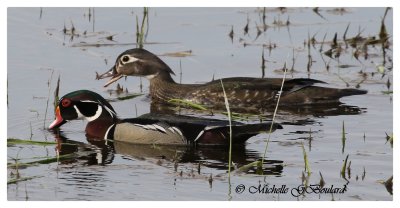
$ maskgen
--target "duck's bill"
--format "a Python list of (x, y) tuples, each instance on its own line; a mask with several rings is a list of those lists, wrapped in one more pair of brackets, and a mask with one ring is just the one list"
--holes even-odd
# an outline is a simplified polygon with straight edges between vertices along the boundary
[(114, 67), (112, 67), (112, 68), (104, 73), (99, 75), (96, 71), (96, 80), (102, 79), (114, 76), (115, 72), (116, 74)]
[(112, 76), (112, 80), (111, 78), (104, 86), (105, 87), (107, 87), (111, 84), (122, 78), (124, 76), (121, 74), (116, 74), (113, 78)]
[(100, 75), (96, 73), (96, 78), (97, 80), (106, 78), (111, 77), (112, 77), (104, 86), (104, 87), (108, 87), (111, 84), (115, 82), (121, 78), (122, 78), (123, 75), (122, 74), (118, 74), (113, 66), (111, 69), (104, 73)]
[(55, 128), (59, 127), (65, 123), (67, 122), (62, 118), (62, 117), (60, 113), (60, 110), (58, 106), (57, 106), (55, 114), (56, 114), (56, 119), (50, 124), (49, 128), (50, 130)]

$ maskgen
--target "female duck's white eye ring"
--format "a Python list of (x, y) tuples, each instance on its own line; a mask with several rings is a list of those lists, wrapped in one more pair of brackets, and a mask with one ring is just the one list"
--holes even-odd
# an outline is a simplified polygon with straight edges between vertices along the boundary
[(123, 60), (121, 61), (125, 63), (129, 61), (129, 56), (125, 55), (127, 56), (123, 56), (121, 60)]
[(120, 58), (120, 63), (121, 65), (134, 62), (140, 60), (132, 56), (128, 55), (125, 55)]

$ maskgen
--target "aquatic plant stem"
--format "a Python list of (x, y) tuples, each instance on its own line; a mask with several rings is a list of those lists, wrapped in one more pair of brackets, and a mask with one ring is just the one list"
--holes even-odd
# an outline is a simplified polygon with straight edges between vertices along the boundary
[(231, 113), (228, 100), (224, 87), (222, 79), (220, 80), (224, 96), (225, 105), (227, 110), (228, 117), (229, 123), (229, 133), (230, 137), (229, 146), (229, 150), (228, 167), (228, 176), (230, 179), (231, 166), (232, 160), (231, 162), (232, 144), (232, 122)]
[(46, 120), (48, 108), (49, 101), (50, 97), (51, 85), (52, 79), (54, 72), (54, 71), (53, 69), (49, 80), (48, 83), (49, 90), (48, 91), (48, 97), (46, 105), (46, 108), (44, 116), (43, 127), (45, 130), (46, 126)]
[(228, 166), (228, 200), (230, 200), (232, 199), (231, 190), (231, 173), (232, 155), (232, 117), (230, 109), (228, 100), (224, 87), (222, 79), (220, 80), (223, 92), (225, 104), (228, 116), (229, 124), (229, 147)]
[[(136, 31), (137, 29), (136, 36), (136, 43), (138, 48), (143, 48), (145, 37), (148, 35), (146, 34), (145, 36), (145, 30), (144, 32), (145, 24), (146, 20), (148, 16), (148, 8), (146, 7), (144, 7), (143, 17), (142, 22), (140, 28), (140, 32), (139, 29), (139, 23), (137, 15), (136, 18)], [(148, 24), (148, 21), (147, 22)], [(148, 29), (148, 26), (147, 27)]]
[(306, 151), (304, 147), (304, 145), (302, 142), (301, 145), (303, 151), (303, 155), (305, 167), (305, 171), (307, 172), (308, 176), (311, 174), (311, 170), (309, 165), (308, 158)]
[(287, 70), (286, 65), (286, 63), (285, 62), (284, 69), (284, 75), (282, 81), (281, 87), (279, 93), (278, 92), (278, 97), (275, 109), (273, 115), (269, 131), (268, 137), (262, 159), (261, 160), (261, 167), (263, 167), (264, 161), (267, 151), (272, 131), (275, 118), (278, 108), (280, 99), (283, 89), (284, 84), (286, 77)]

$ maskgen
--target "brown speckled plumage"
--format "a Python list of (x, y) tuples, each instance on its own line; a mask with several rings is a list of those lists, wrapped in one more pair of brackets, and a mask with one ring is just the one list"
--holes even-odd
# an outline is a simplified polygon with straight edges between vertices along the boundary
[[(109, 71), (98, 78), (105, 78), (111, 76), (115, 77), (128, 76), (142, 76), (147, 77), (150, 81), (150, 94), (153, 101), (157, 101), (166, 102), (171, 99), (180, 99), (203, 105), (212, 106), (224, 106), (224, 101), (221, 80), (217, 80), (203, 84), (179, 84), (174, 81), (171, 76), (173, 72), (162, 60), (153, 54), (143, 49), (136, 48), (124, 52), (117, 58), (116, 65)], [(267, 107), (275, 104), (282, 82), (282, 78), (261, 78), (239, 77), (221, 79), (222, 81), (230, 104), (232, 108), (240, 107), (255, 106)], [(344, 96), (363, 94), (368, 92), (364, 90), (352, 89), (339, 89), (317, 86), (314, 84), (325, 84), (325, 82), (313, 79), (301, 78), (296, 79), (287, 79), (281, 93), (280, 105), (303, 105), (327, 103), (339, 102), (339, 99)], [(113, 79), (107, 85), (117, 80)]]

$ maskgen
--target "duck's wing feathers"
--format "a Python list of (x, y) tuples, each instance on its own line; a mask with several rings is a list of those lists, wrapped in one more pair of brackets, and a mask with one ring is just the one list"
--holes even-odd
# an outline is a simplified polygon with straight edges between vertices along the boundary
[[(229, 122), (225, 120), (210, 119), (186, 116), (174, 115), (157, 114), (149, 113), (136, 118), (123, 120), (123, 122), (129, 122), (147, 129), (161, 132), (166, 131), (171, 131), (184, 137), (188, 143), (193, 143), (217, 145), (225, 145), (229, 143)], [(282, 126), (278, 124), (272, 124), (269, 122), (257, 124), (245, 124), (238, 122), (232, 122), (233, 138), (233, 143), (238, 144), (243, 143), (249, 138), (262, 132), (269, 131), (270, 127), (273, 130), (282, 128)]]
[[(282, 79), (278, 78), (259, 78), (238, 77), (234, 78), (229, 78), (221, 79), (227, 96), (230, 103), (234, 106), (245, 104), (254, 104), (258, 102), (268, 103), (276, 98), (281, 89)], [(216, 103), (224, 103), (224, 97), (222, 89), (221, 80), (216, 80), (200, 86), (193, 90), (189, 91), (185, 97), (190, 101), (206, 105)], [(321, 81), (313, 79), (299, 78), (301, 79), (286, 79), (282, 91), (282, 93), (286, 95), (314, 85), (318, 83), (326, 83)]]

